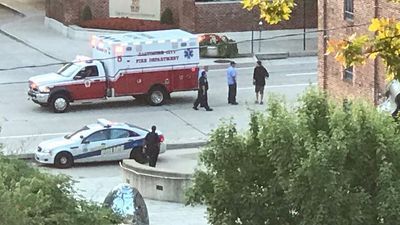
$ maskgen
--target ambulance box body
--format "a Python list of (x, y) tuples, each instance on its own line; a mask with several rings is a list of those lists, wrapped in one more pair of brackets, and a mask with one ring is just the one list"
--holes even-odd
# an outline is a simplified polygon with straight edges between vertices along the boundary
[(198, 90), (198, 84), (199, 46), (197, 36), (181, 30), (172, 30), (141, 32), (133, 32), (109, 35), (93, 36), (91, 41), (92, 57), (78, 57), (75, 61), (64, 66), (58, 72), (36, 76), (29, 79), (29, 89), (28, 94), (34, 102), (43, 106), (51, 106), (55, 112), (65, 112), (70, 103), (84, 101), (92, 99), (107, 99), (122, 96), (133, 96), (137, 98), (144, 98), (152, 105), (162, 105), (172, 92), (181, 91)]

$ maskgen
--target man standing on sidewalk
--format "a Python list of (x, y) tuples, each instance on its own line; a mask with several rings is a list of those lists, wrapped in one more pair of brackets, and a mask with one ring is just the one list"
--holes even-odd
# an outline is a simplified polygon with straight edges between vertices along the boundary
[(149, 157), (149, 166), (151, 167), (155, 167), (158, 157), (160, 150), (160, 140), (159, 136), (156, 132), (156, 126), (153, 125), (151, 128), (151, 132), (149, 132), (146, 136), (144, 142), (145, 140), (146, 153)]
[(228, 91), (228, 104), (237, 105), (238, 103), (236, 102), (237, 84), (236, 79), (237, 81), (237, 73), (235, 67), (236, 63), (233, 61), (231, 61), (230, 66), (227, 70), (227, 81), (229, 90)]
[[(266, 84), (266, 83), (265, 79), (269, 77), (269, 74), (265, 67), (263, 66), (261, 61), (257, 61), (257, 64), (255, 68), (254, 67), (253, 79), (253, 83), (255, 86), (256, 99), (255, 103), (257, 104), (260, 103), (262, 106), (263, 102), (264, 88)], [(258, 100), (259, 99), (258, 97), (260, 93), (260, 101), (259, 103)]]

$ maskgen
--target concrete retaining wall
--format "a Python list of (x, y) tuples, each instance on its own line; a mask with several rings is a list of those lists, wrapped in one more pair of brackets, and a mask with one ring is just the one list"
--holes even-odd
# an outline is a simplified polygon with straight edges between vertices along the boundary
[(45, 17), (44, 23), (46, 27), (56, 31), (71, 39), (77, 39), (81, 40), (90, 41), (91, 37), (94, 35), (99, 35), (115, 33), (126, 33), (127, 31), (110, 30), (96, 29), (90, 29), (82, 28), (78, 26), (74, 25), (71, 25), (67, 26), (56, 20), (48, 17)]
[(144, 165), (137, 163), (133, 160), (123, 160), (123, 164), (120, 164), (123, 172), (123, 178), (125, 182), (131, 185), (139, 190), (143, 197), (156, 200), (184, 203), (185, 199), (184, 193), (187, 188), (191, 185), (192, 181), (192, 174), (188, 173), (183, 173), (161, 170), (161, 169), (149, 167), (148, 165)]

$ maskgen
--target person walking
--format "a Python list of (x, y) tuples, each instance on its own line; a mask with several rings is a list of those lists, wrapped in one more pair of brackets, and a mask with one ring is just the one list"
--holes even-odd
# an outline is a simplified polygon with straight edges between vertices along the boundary
[(151, 167), (155, 167), (157, 162), (158, 157), (160, 150), (160, 140), (159, 136), (156, 132), (156, 126), (153, 125), (151, 128), (151, 132), (148, 133), (145, 137), (145, 143), (146, 153), (149, 157), (149, 166)]
[(198, 110), (198, 107), (200, 103), (200, 106), (205, 108), (207, 112), (208, 111), (213, 111), (213, 109), (209, 107), (208, 102), (208, 97), (207, 93), (208, 89), (208, 83), (207, 78), (206, 71), (204, 70), (201, 75), (201, 76), (199, 80), (199, 84), (198, 95), (196, 100), (194, 103), (193, 108), (194, 110)]
[(230, 62), (230, 66), (227, 70), (227, 74), (228, 92), (228, 104), (237, 105), (238, 103), (236, 102), (237, 84), (237, 73), (235, 68), (236, 64), (234, 61), (232, 61)]
[[(261, 105), (263, 104), (264, 88), (266, 84), (266, 78), (270, 77), (269, 76), (269, 74), (266, 68), (263, 66), (261, 61), (257, 61), (257, 64), (255, 68), (254, 67), (253, 79), (253, 83), (255, 86), (256, 99), (255, 103), (258, 104), (259, 102)], [(259, 101), (259, 94), (260, 96), (260, 103)]]

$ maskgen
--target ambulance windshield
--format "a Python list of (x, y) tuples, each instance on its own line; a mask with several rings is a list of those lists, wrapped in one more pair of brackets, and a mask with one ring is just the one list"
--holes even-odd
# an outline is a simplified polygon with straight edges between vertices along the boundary
[(80, 68), (79, 66), (73, 63), (70, 63), (66, 64), (57, 71), (57, 75), (58, 74), (65, 77), (70, 77), (76, 74), (77, 72)]

